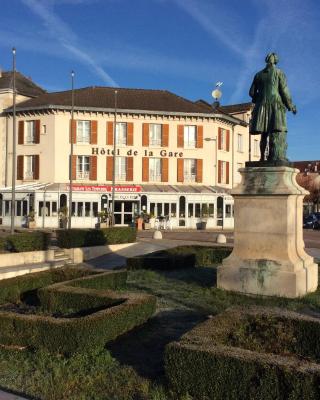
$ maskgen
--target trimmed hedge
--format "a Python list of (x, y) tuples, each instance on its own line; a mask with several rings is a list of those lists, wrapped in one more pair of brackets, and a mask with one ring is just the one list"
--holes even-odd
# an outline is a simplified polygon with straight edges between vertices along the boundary
[(56, 232), (57, 236), (58, 246), (61, 248), (66, 248), (87, 247), (104, 245), (109, 244), (115, 244), (135, 242), (136, 240), (136, 229), (129, 227), (111, 227), (113, 228), (101, 229), (83, 229), (59, 230)]
[[(320, 365), (316, 363), (320, 358), (320, 323), (318, 319), (291, 312), (256, 307), (251, 309), (234, 308), (219, 315), (201, 324), (183, 336), (180, 341), (171, 343), (167, 346), (165, 356), (165, 365), (166, 375), (174, 392), (177, 396), (188, 393), (196, 399), (261, 400), (269, 400), (280, 399), (286, 400), (311, 399), (315, 400), (320, 398)], [(270, 327), (267, 333), (258, 328), (255, 324), (258, 320), (263, 321)], [(279, 345), (282, 349), (272, 352), (266, 346), (270, 341), (274, 342), (275, 350)], [(245, 346), (234, 342), (234, 335), (240, 335), (245, 342)], [(248, 339), (247, 325), (251, 319), (251, 335)], [(264, 334), (265, 338), (259, 343), (259, 336)], [(258, 345), (259, 350), (251, 348)]]
[(156, 253), (151, 253), (152, 255), (131, 257), (126, 259), (127, 268), (132, 270), (137, 269), (160, 269), (165, 270), (180, 269), (187, 268), (195, 266), (195, 256), (191, 254), (189, 255), (170, 255), (172, 254), (164, 255), (153, 255)]
[(198, 267), (212, 265), (221, 263), (224, 258), (228, 257), (231, 253), (233, 249), (226, 247), (215, 247), (201, 246), (181, 246), (174, 248), (166, 250), (167, 253), (172, 254), (180, 254), (178, 255), (187, 254), (194, 254), (195, 258), (195, 266)]
[(24, 232), (11, 235), (1, 238), (0, 243), (0, 250), (7, 250), (11, 252), (25, 252), (32, 251), (47, 250), (49, 244), (50, 238), (50, 234), (46, 232), (38, 231), (32, 232)]

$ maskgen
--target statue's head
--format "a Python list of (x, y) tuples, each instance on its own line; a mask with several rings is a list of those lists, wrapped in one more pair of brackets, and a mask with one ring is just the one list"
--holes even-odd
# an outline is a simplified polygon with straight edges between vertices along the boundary
[(279, 60), (279, 59), (278, 55), (274, 52), (270, 52), (272, 53), (268, 53), (265, 59), (265, 62), (268, 64), (277, 64)]

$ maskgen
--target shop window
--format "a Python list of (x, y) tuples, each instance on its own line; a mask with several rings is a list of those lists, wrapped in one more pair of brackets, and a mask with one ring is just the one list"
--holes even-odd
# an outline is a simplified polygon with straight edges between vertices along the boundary
[(169, 203), (164, 203), (164, 216), (169, 216)]
[(223, 218), (223, 213), (224, 201), (223, 197), (218, 197), (217, 202), (217, 218)]
[(196, 159), (184, 159), (184, 182), (195, 182), (196, 180)]
[(226, 204), (225, 211), (225, 217), (227, 218), (231, 218), (232, 216), (232, 205), (230, 204)]
[(98, 216), (98, 202), (93, 202), (92, 204), (93, 216), (96, 217)]
[(4, 202), (5, 208), (5, 216), (7, 216), (11, 215), (11, 201), (7, 200)]
[(184, 126), (184, 148), (196, 148), (196, 126), (190, 126), (186, 125), (188, 126)]
[(3, 208), (3, 197), (1, 193), (0, 195), (0, 216), (2, 216)]
[(149, 145), (152, 146), (160, 147), (162, 143), (162, 125), (160, 124), (149, 124)]
[(171, 217), (176, 217), (176, 203), (172, 203), (171, 206)]
[(148, 211), (147, 210), (147, 197), (146, 195), (142, 195), (141, 198), (141, 210), (144, 212)]
[(127, 123), (121, 122), (117, 122), (116, 127), (116, 144), (120, 146), (123, 145), (123, 146), (127, 145)]
[(91, 144), (90, 143), (91, 129), (91, 125), (90, 121), (77, 120), (77, 143)]
[(190, 203), (188, 205), (188, 217), (190, 218), (194, 216), (193, 213), (193, 205), (194, 204)]
[(163, 207), (162, 203), (157, 203), (157, 214), (158, 218), (160, 215), (161, 217), (163, 213), (163, 209), (162, 205)]
[(57, 214), (57, 202), (53, 201), (55, 202), (52, 202), (52, 216), (56, 216)]
[(179, 216), (180, 218), (184, 218), (185, 216), (185, 209), (186, 203), (185, 196), (180, 196), (179, 201)]
[(155, 216), (155, 203), (150, 203), (150, 214), (154, 216)]
[(215, 204), (211, 203), (209, 205), (209, 217), (213, 218), (214, 216), (214, 205)]
[(72, 202), (71, 215), (74, 216), (76, 215), (76, 203), (74, 202)]
[(201, 216), (204, 218), (208, 218), (209, 216), (209, 208), (207, 203), (203, 203), (201, 206)]
[(50, 216), (50, 202), (46, 202), (44, 207), (44, 202), (42, 201), (40, 201), (38, 205), (38, 213), (39, 217), (43, 216)]
[(61, 194), (60, 197), (60, 208), (63, 208), (67, 206), (67, 198), (66, 194)]
[(90, 217), (91, 215), (91, 203), (89, 202), (85, 202), (85, 217)]
[(124, 204), (124, 212), (127, 212), (132, 213), (132, 202), (128, 201), (125, 201)]
[(195, 205), (195, 216), (196, 218), (200, 218), (201, 216), (200, 205), (201, 204), (197, 203)]
[(82, 202), (78, 202), (77, 205), (77, 215), (78, 217), (82, 217), (83, 215), (83, 204)]

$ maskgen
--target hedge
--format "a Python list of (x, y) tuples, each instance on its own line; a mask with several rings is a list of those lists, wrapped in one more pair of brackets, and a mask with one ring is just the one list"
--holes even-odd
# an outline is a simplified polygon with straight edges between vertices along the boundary
[(136, 241), (136, 229), (129, 227), (111, 227), (113, 228), (101, 229), (83, 229), (59, 230), (56, 232), (57, 236), (58, 246), (62, 248), (70, 248), (83, 247), (98, 246), (108, 244), (116, 244), (134, 242)]
[[(316, 363), (320, 358), (320, 321), (315, 318), (309, 317), (296, 313), (256, 307), (251, 309), (234, 309), (225, 312), (201, 324), (183, 336), (179, 342), (172, 342), (167, 346), (165, 354), (165, 371), (172, 389), (177, 396), (189, 393), (195, 400), (205, 398), (219, 400), (225, 399), (232, 400), (261, 399), (268, 400), (281, 399), (285, 400), (312, 399), (320, 399), (320, 365)], [(271, 329), (260, 344), (258, 336), (265, 333), (255, 325), (260, 319)], [(265, 347), (272, 340), (277, 351), (273, 352)], [(253, 323), (251, 333), (248, 338), (247, 325), (249, 319)], [(241, 335), (243, 342), (234, 343), (234, 335)], [(258, 346), (255, 351), (252, 347)]]
[(6, 250), (6, 243), (7, 243), (5, 238), (1, 237), (0, 238), (0, 253), (3, 252), (7, 251)]
[(137, 269), (160, 269), (164, 270), (179, 269), (187, 268), (195, 266), (195, 256), (191, 254), (189, 255), (174, 255), (170, 254), (166, 255), (154, 255), (156, 253), (151, 253), (152, 255), (131, 257), (126, 259), (127, 268), (132, 270)]
[(9, 235), (3, 238), (1, 238), (2, 244), (0, 242), (0, 251), (2, 246), (3, 246), (5, 250), (8, 250), (12, 252), (25, 252), (32, 251), (47, 250), (49, 244), (50, 238), (50, 234), (46, 232), (38, 231), (28, 232), (18, 233), (13, 235)]
[(195, 266), (198, 267), (212, 265), (221, 263), (224, 258), (228, 257), (231, 253), (233, 249), (226, 247), (219, 247), (197, 246), (181, 246), (166, 250), (167, 253), (172, 254), (180, 254), (178, 255), (187, 254), (194, 254), (195, 258)]
[[(122, 286), (126, 278), (126, 271), (109, 271), (99, 270), (98, 274), (47, 286), (38, 290), (38, 296), (41, 302), (43, 314), (20, 314), (9, 311), (0, 311), (0, 344), (26, 347), (67, 354), (90, 351), (94, 348), (103, 348), (108, 341), (113, 340), (118, 336), (143, 323), (155, 313), (156, 301), (154, 296), (143, 294), (137, 294), (111, 290), (111, 288)], [(47, 313), (69, 313), (69, 315), (57, 318)], [(27, 286), (39, 286), (35, 283)], [(46, 276), (47, 281), (51, 280)]]

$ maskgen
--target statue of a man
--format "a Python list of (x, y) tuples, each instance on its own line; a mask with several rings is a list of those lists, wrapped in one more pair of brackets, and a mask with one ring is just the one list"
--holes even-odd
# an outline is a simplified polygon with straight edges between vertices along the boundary
[(254, 104), (250, 126), (250, 134), (256, 135), (261, 134), (260, 150), (261, 156), (260, 161), (265, 161), (265, 153), (268, 137), (269, 139), (269, 148), (268, 161), (287, 161), (286, 155), (287, 145), (286, 137), (287, 133), (286, 113), (286, 109), (296, 114), (297, 111), (295, 105), (293, 105), (289, 90), (287, 86), (285, 74), (276, 66), (279, 59), (276, 53), (269, 53), (266, 57), (266, 67), (255, 75), (249, 93)]

